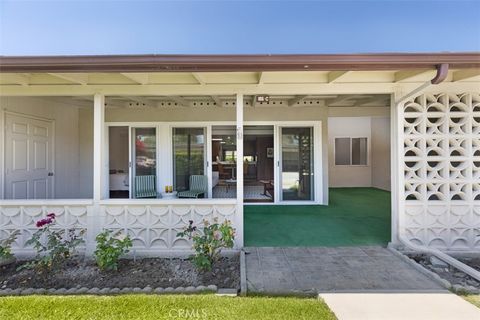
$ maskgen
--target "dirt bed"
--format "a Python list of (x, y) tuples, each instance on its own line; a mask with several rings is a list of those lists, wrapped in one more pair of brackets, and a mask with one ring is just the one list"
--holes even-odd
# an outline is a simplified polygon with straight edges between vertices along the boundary
[(0, 267), (0, 288), (43, 288), (47, 289), (52, 288), (78, 288), (82, 287), (91, 288), (115, 288), (138, 287), (143, 288), (147, 286), (156, 287), (181, 287), (205, 285), (215, 285), (219, 288), (239, 288), (240, 277), (239, 256), (224, 258), (217, 263), (211, 272), (199, 272), (190, 261), (185, 259), (151, 258), (133, 261), (125, 259), (120, 261), (119, 271), (104, 272), (100, 271), (94, 262), (78, 259), (67, 262), (59, 268), (45, 275), (39, 274), (32, 270), (15, 271), (23, 262)]
[[(471, 286), (476, 288), (480, 288), (480, 283), (473, 278), (461, 271), (453, 267), (449, 266), (445, 267), (433, 266), (431, 262), (430, 257), (426, 255), (413, 255), (409, 257), (413, 259), (418, 263), (419, 263), (427, 269), (436, 273), (442, 278), (449, 281), (452, 285)], [(475, 269), (480, 271), (480, 258), (459, 258), (460, 261), (466, 264)]]

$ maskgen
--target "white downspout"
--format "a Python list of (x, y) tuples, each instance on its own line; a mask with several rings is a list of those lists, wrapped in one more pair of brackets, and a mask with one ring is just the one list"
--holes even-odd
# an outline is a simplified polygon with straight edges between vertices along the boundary
[[(400, 243), (410, 250), (417, 252), (434, 256), (448, 264), (467, 274), (478, 281), (480, 281), (480, 272), (441, 251), (436, 249), (414, 244), (404, 236), (404, 230), (399, 218), (403, 210), (399, 210), (397, 217), (397, 236)], [(448, 73), (448, 64), (442, 64), (437, 67), (437, 75), (430, 81), (426, 82), (417, 88), (408, 93), (399, 99), (395, 101), (395, 108), (401, 108), (403, 103), (410, 98), (419, 94), (432, 85), (441, 83), (446, 77)], [(403, 129), (397, 128), (396, 134)]]

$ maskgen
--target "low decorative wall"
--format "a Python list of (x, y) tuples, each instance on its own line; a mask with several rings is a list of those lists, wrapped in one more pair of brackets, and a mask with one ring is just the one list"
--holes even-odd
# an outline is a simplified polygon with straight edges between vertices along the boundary
[(195, 225), (200, 225), (204, 219), (211, 222), (217, 217), (219, 222), (230, 219), (235, 229), (237, 218), (237, 208), (235, 200), (177, 200), (162, 202), (151, 200), (106, 200), (96, 204), (90, 200), (13, 200), (3, 201), (0, 205), (0, 239), (4, 239), (15, 230), (20, 230), (21, 234), (12, 246), (13, 252), (20, 257), (30, 256), (34, 254), (34, 249), (25, 244), (36, 230), (35, 222), (43, 218), (49, 213), (56, 213), (56, 228), (67, 230), (73, 227), (79, 230), (85, 230), (85, 244), (78, 249), (90, 256), (96, 248), (95, 237), (103, 229), (122, 230), (129, 235), (133, 241), (132, 254), (143, 256), (170, 256), (184, 255), (191, 252), (191, 242), (187, 239), (179, 239), (175, 235), (189, 224), (189, 220), (193, 220)]

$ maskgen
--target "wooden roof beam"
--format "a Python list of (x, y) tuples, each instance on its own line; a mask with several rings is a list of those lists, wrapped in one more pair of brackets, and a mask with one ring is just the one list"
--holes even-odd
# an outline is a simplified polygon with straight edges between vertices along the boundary
[(423, 69), (421, 70), (409, 70), (399, 71), (395, 72), (394, 77), (394, 82), (406, 81), (417, 76), (428, 73), (432, 73), (434, 71), (432, 70), (427, 70)]
[(149, 75), (146, 73), (121, 73), (121, 75), (132, 81), (136, 82), (138, 84), (145, 85), (149, 83)]
[(355, 102), (353, 106), (354, 107), (358, 107), (376, 102), (377, 102), (380, 104), (389, 100), (391, 98), (387, 97), (373, 97), (371, 98), (360, 99), (356, 101)]
[(206, 82), (203, 76), (199, 73), (192, 73), (192, 75), (200, 85), (205, 85), (206, 83)]
[(1, 74), (0, 72), (0, 79), (3, 81), (11, 82), (16, 84), (24, 86), (28, 86), (30, 81), (30, 75), (28, 74)]
[(453, 74), (453, 80), (454, 82), (463, 80), (467, 80), (474, 77), (480, 76), (480, 69), (474, 69), (472, 70), (465, 70), (455, 71)]
[(212, 100), (216, 103), (216, 105), (221, 107), (223, 104), (222, 100), (217, 96), (210, 96)]
[(343, 77), (350, 73), (350, 71), (332, 71), (328, 73), (327, 78), (328, 83), (332, 83), (336, 81), (341, 79)]
[(182, 106), (186, 106), (184, 107), (190, 106), (190, 101), (187, 100), (179, 96), (169, 96), (166, 98)]
[(262, 85), (264, 82), (264, 74), (265, 76), (264, 72), (259, 72), (257, 76), (258, 80), (257, 83), (258, 85)]
[(47, 73), (50, 75), (57, 78), (64, 80), (69, 81), (75, 84), (87, 85), (88, 83), (88, 74), (72, 73)]
[(306, 95), (300, 95), (288, 100), (288, 106), (291, 107), (302, 101), (309, 96)]

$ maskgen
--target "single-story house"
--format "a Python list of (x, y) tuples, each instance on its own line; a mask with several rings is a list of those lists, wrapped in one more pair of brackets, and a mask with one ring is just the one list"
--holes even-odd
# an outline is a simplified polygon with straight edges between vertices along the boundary
[(156, 55), (0, 57), (0, 239), (16, 229), (23, 231), (13, 248), (17, 254), (29, 254), (33, 251), (24, 244), (35, 229), (34, 221), (50, 212), (57, 213), (59, 227), (74, 226), (87, 230), (86, 253), (94, 251), (94, 237), (102, 228), (123, 229), (134, 237), (134, 250), (140, 254), (173, 254), (190, 249), (190, 243), (175, 236), (190, 220), (230, 219), (237, 231), (236, 248), (244, 247), (244, 205), (263, 206), (319, 205), (328, 206), (330, 187), (373, 187), (391, 191), (391, 242), (396, 245), (405, 240), (418, 245), (450, 251), (470, 252), (480, 250), (480, 53), (433, 53), (426, 54), (250, 55)]

